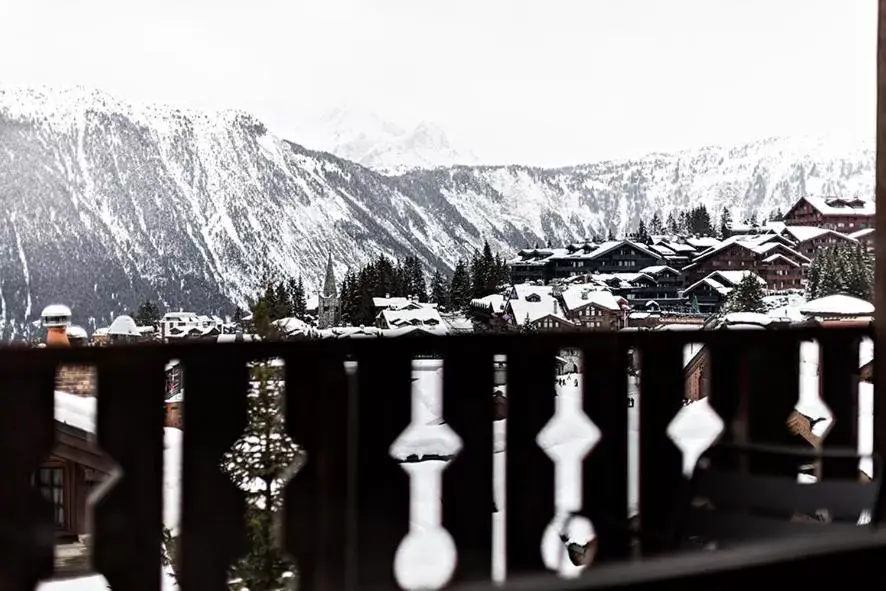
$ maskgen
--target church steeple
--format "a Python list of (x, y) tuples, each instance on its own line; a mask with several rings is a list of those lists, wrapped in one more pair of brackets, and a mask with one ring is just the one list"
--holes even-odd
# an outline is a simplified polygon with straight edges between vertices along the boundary
[(328, 259), (325, 278), (322, 295), (327, 298), (334, 295), (337, 295), (337, 291), (335, 278), (332, 258), (330, 252)]
[(322, 329), (336, 326), (339, 320), (340, 314), (340, 303), (338, 297), (332, 258), (330, 254), (328, 259), (324, 284), (318, 299), (318, 327)]

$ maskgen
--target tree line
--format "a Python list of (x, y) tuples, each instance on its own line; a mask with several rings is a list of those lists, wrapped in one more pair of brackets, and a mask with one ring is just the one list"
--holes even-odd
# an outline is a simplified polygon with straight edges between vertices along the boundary
[(807, 298), (811, 300), (838, 294), (849, 295), (871, 302), (873, 297), (874, 277), (874, 259), (862, 246), (850, 245), (821, 248), (817, 251), (809, 268), (807, 276)]
[[(374, 297), (398, 297), (413, 298), (417, 301), (436, 303), (442, 311), (464, 310), (473, 299), (496, 293), (509, 282), (509, 269), (503, 256), (492, 251), (488, 241), (484, 241), (482, 249), (474, 252), (470, 259), (458, 259), (452, 274), (445, 274), (438, 269), (429, 275), (418, 257), (412, 256), (392, 260), (382, 254), (356, 271), (347, 271), (339, 286), (340, 321), (342, 325), (363, 326), (373, 325), (375, 321)], [(248, 303), (252, 318), (249, 328), (259, 334), (267, 334), (275, 320), (292, 317), (307, 319), (306, 294), (302, 280), (273, 280), (266, 276), (259, 293)], [(242, 325), (246, 312), (238, 308), (233, 319), (235, 323)]]
[[(713, 216), (704, 205), (699, 205), (686, 210), (673, 210), (664, 219), (658, 211), (648, 220), (641, 218), (635, 231), (628, 235), (628, 239), (645, 244), (651, 243), (651, 237), (657, 235), (676, 235), (683, 234), (716, 237), (724, 239), (730, 236), (733, 223), (731, 211), (727, 207), (723, 207), (716, 223)], [(756, 213), (752, 213), (741, 222), (747, 226), (760, 226)], [(768, 221), (779, 221), (784, 216), (779, 208), (769, 213)], [(614, 239), (610, 232), (609, 239)]]
[(419, 302), (435, 302), (440, 310), (460, 310), (466, 308), (472, 299), (486, 296), (496, 292), (509, 281), (509, 271), (504, 258), (499, 254), (494, 254), (485, 240), (482, 250), (473, 254), (470, 260), (458, 259), (452, 275), (444, 275), (438, 268), (433, 272), (428, 283), (420, 261), (415, 257), (407, 257), (402, 261), (392, 261), (381, 255), (358, 271), (347, 273), (342, 284), (340, 299), (342, 323), (355, 326), (375, 324), (375, 309), (372, 298), (381, 297), (410, 297)]

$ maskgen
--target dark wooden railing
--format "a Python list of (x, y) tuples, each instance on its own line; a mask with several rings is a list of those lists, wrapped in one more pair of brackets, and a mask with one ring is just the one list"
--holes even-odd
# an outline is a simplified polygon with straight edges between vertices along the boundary
[[(683, 345), (702, 341), (711, 351), (711, 404), (727, 425), (742, 416), (752, 442), (792, 443), (784, 423), (797, 400), (800, 341), (815, 339), (821, 346), (821, 391), (836, 420), (824, 446), (856, 446), (858, 342), (872, 331), (857, 328), (499, 335), (358, 340), (128, 346), (89, 349), (5, 349), (0, 352), (0, 574), (2, 589), (29, 589), (53, 571), (53, 525), (50, 511), (28, 478), (54, 447), (53, 390), (56, 367), (64, 363), (95, 364), (98, 374), (98, 445), (122, 468), (122, 475), (94, 509), (94, 564), (116, 590), (158, 590), (160, 583), (162, 493), (164, 366), (169, 359), (180, 359), (184, 370), (184, 416), (182, 506), (179, 579), (182, 589), (227, 589), (229, 565), (244, 551), (244, 494), (219, 471), (220, 460), (245, 430), (249, 361), (271, 357), (285, 360), (285, 418), (290, 437), (306, 451), (307, 462), (286, 487), (283, 514), (285, 547), (295, 561), (302, 590), (397, 588), (393, 565), (396, 550), (409, 531), (409, 477), (389, 453), (390, 445), (410, 424), (412, 359), (431, 355), (443, 359), (443, 418), (462, 439), (462, 450), (443, 473), (442, 522), (457, 547), (458, 561), (451, 585), (491, 581), (493, 480), (492, 431), (493, 356), (506, 354), (508, 378), (506, 564), (509, 581), (547, 572), (538, 547), (554, 512), (554, 464), (536, 443), (536, 435), (555, 413), (555, 357), (562, 348), (579, 348), (584, 354), (584, 410), (603, 435), (583, 464), (582, 512), (595, 525), (598, 545), (595, 563), (586, 572), (588, 585), (612, 563), (656, 556), (666, 549), (661, 535), (637, 536), (637, 549), (628, 521), (628, 450), (627, 379), (630, 349), (640, 353), (640, 530), (663, 533), (671, 528), (685, 483), (681, 453), (665, 432), (684, 400)], [(358, 361), (356, 379), (349, 380), (343, 361)], [(822, 550), (816, 564), (828, 570), (828, 553)], [(876, 570), (876, 562), (862, 559), (864, 569)], [(865, 547), (866, 556), (886, 557)], [(632, 572), (647, 567), (632, 561)], [(845, 554), (834, 548), (834, 562)]]

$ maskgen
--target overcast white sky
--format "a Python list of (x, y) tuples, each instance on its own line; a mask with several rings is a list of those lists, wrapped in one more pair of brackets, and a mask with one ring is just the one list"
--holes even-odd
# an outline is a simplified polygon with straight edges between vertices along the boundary
[(371, 0), (152, 0), (0, 0), (0, 83), (19, 85), (88, 85), (128, 98), (210, 109), (234, 107), (253, 112), (279, 134), (290, 138), (305, 118), (335, 106), (357, 105), (404, 124), (422, 118), (435, 122), (487, 161), (563, 164), (776, 135), (835, 131), (872, 136), (875, 106), (876, 1), (872, 0)]

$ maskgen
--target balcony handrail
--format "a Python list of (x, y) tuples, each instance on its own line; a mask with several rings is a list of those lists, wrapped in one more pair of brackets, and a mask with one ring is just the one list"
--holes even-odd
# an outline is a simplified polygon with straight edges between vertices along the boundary
[[(706, 589), (713, 583), (724, 584), (738, 576), (756, 577), (760, 580), (760, 572), (787, 564), (809, 566), (791, 569), (791, 585), (810, 583), (817, 587), (823, 583), (820, 570), (813, 567), (824, 558), (846, 557), (871, 560), (875, 554), (879, 557), (886, 553), (886, 529), (859, 529), (859, 531), (835, 533), (825, 537), (796, 538), (759, 542), (713, 552), (696, 552), (667, 555), (632, 563), (620, 563), (595, 567), (572, 579), (564, 579), (552, 574), (522, 577), (498, 587), (498, 591), (582, 591), (596, 589), (629, 589), (633, 591), (648, 588)], [(489, 591), (488, 584), (469, 583), (452, 586), (450, 591)], [(886, 572), (879, 568), (879, 572), (865, 572), (864, 581), (875, 585), (886, 581)]]

